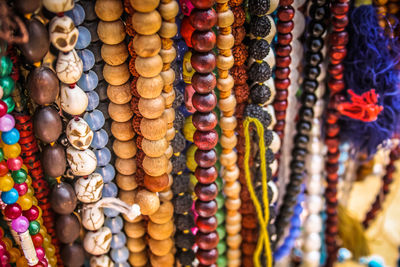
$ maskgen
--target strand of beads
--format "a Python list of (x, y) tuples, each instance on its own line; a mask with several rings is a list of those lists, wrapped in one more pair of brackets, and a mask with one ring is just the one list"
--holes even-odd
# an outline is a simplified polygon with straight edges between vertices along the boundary
[(338, 232), (338, 223), (337, 208), (338, 202), (337, 198), (338, 170), (338, 161), (340, 156), (339, 143), (339, 136), (340, 128), (338, 124), (339, 115), (335, 107), (339, 99), (339, 93), (345, 89), (345, 83), (343, 77), (344, 68), (342, 62), (346, 55), (346, 45), (348, 41), (348, 34), (345, 29), (348, 23), (348, 19), (347, 15), (349, 8), (349, 1), (346, 0), (342, 1), (333, 1), (331, 9), (332, 15), (331, 19), (332, 23), (332, 31), (330, 37), (330, 42), (331, 46), (329, 51), (330, 61), (328, 68), (329, 77), (328, 82), (328, 86), (330, 93), (327, 116), (326, 117), (326, 137), (325, 142), (328, 148), (326, 161), (327, 183), (327, 188), (325, 192), (327, 217), (326, 224), (325, 240), (327, 248), (327, 258), (325, 266), (332, 267), (336, 259), (337, 249), (336, 240), (336, 236)]
[[(197, 148), (196, 154), (199, 155), (195, 158), (198, 165), (195, 171), (195, 175), (198, 181), (196, 186), (204, 188), (205, 192), (208, 187), (212, 193), (208, 194), (203, 193), (202, 190), (197, 190), (196, 194), (198, 198), (195, 203), (195, 209), (199, 216), (196, 222), (198, 229), (196, 236), (196, 244), (198, 248), (196, 256), (200, 263), (200, 266), (214, 266), (218, 257), (217, 247), (219, 240), (217, 231), (211, 231), (200, 222), (204, 221), (213, 220), (218, 208), (215, 199), (218, 192), (215, 182), (218, 175), (215, 165), (216, 157), (216, 152), (214, 148), (218, 141), (218, 134), (215, 130), (217, 123), (217, 116), (212, 112), (217, 103), (217, 99), (214, 90), (215, 83), (205, 87), (199, 86), (196, 88), (193, 84), (195, 80), (194, 75), (192, 78), (192, 86), (197, 91), (193, 94), (192, 103), (196, 111), (193, 116), (193, 123), (196, 128), (193, 138), (195, 144)], [(194, 70), (202, 76), (211, 78), (210, 81), (215, 80), (212, 72), (216, 66), (216, 56), (212, 51), (216, 42), (216, 37), (212, 29), (217, 21), (217, 15), (213, 8), (214, 1), (204, 0), (200, 1), (191, 1), (195, 8), (191, 13), (189, 18), (192, 25), (195, 30), (190, 38), (193, 45), (193, 53), (191, 59), (191, 64)], [(198, 42), (197, 38), (201, 38), (202, 42)]]
[[(305, 78), (302, 84), (303, 91), (301, 99), (302, 106), (299, 111), (299, 119), (296, 123), (296, 127), (297, 133), (294, 138), (294, 147), (292, 151), (292, 159), (290, 165), (290, 180), (286, 187), (286, 192), (276, 222), (278, 236), (278, 240), (284, 233), (285, 228), (289, 223), (293, 213), (294, 206), (297, 200), (297, 196), (300, 192), (302, 181), (303, 183), (305, 164), (305, 158), (307, 154), (307, 148), (309, 141), (308, 135), (311, 129), (311, 122), (314, 115), (314, 108), (316, 100), (315, 92), (318, 86), (317, 79), (321, 71), (318, 65), (323, 58), (321, 52), (324, 42), (321, 37), (325, 33), (326, 26), (324, 21), (327, 17), (328, 13), (328, 5), (326, 1), (313, 1), (310, 10), (311, 21), (307, 29), (307, 34), (308, 54), (306, 64), (304, 70)], [(318, 29), (316, 32), (314, 29)]]

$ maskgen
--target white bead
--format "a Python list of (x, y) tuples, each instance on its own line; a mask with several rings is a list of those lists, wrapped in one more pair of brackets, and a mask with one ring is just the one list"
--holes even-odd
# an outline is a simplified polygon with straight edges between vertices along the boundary
[(321, 245), (321, 239), (319, 233), (311, 233), (307, 235), (304, 241), (304, 247), (306, 251), (316, 251), (320, 249)]
[(274, 154), (278, 152), (281, 146), (281, 141), (279, 137), (276, 132), (272, 131), (273, 139), (273, 140), (270, 146), (268, 147), (271, 149)]
[(306, 159), (306, 166), (308, 173), (312, 175), (315, 174), (321, 173), (324, 168), (324, 161), (323, 157), (317, 154), (309, 154)]
[(67, 148), (66, 152), (67, 156), (67, 160), (71, 169), (73, 174), (77, 176), (85, 176), (91, 174), (96, 168), (97, 163), (97, 159), (93, 151), (87, 149), (83, 151), (78, 150), (72, 147), (72, 146)]
[(89, 207), (91, 206), (85, 205), (84, 206), (82, 214), (82, 224), (84, 228), (91, 231), (95, 231), (99, 229), (103, 226), (105, 218), (104, 219), (104, 214), (102, 209), (94, 208)]
[(276, 185), (273, 181), (269, 181), (268, 184), (269, 188), (270, 187), (272, 191), (272, 198), (270, 202), (270, 204), (271, 204), (275, 203), (278, 199), (279, 193), (278, 189)]
[(322, 229), (322, 221), (321, 217), (317, 214), (310, 214), (306, 219), (304, 223), (304, 229), (306, 233), (319, 233)]
[(319, 265), (320, 259), (320, 255), (319, 251), (312, 251), (310, 252), (304, 253), (303, 258), (303, 265), (301, 266), (308, 267), (318, 267)]
[(92, 173), (86, 178), (80, 177), (76, 182), (74, 186), (76, 195), (79, 200), (84, 203), (92, 203), (97, 201), (101, 198), (103, 186), (104, 186), (103, 179), (103, 177), (98, 173)]
[(314, 154), (320, 154), (322, 149), (322, 145), (319, 138), (314, 136), (315, 137), (311, 137), (310, 144), (309, 142), (308, 147), (309, 153)]
[(278, 163), (276, 159), (268, 166), (271, 168), (272, 174), (276, 173), (278, 169)]
[(74, 8), (74, 0), (43, 0), (43, 4), (47, 10), (48, 10), (54, 13), (59, 13), (68, 11)]
[(323, 202), (322, 198), (318, 195), (311, 195), (307, 197), (306, 204), (309, 212), (315, 214), (319, 213), (322, 210)]
[(276, 120), (275, 111), (273, 106), (271, 105), (267, 105), (269, 106), (262, 108), (265, 110), (266, 110), (271, 117), (271, 122), (269, 126), (266, 128), (272, 131), (277, 121)]
[(56, 70), (57, 76), (62, 83), (68, 84), (72, 84), (77, 82), (80, 78), (82, 74), (83, 70), (83, 63), (81, 59), (76, 52), (74, 48), (73, 50), (70, 51), (65, 53), (66, 52), (61, 52), (59, 53), (56, 65)]
[(83, 119), (79, 117), (78, 117), (75, 119), (70, 120), (66, 128), (66, 134), (69, 141), (72, 146), (77, 149), (82, 150), (88, 149), (93, 139), (93, 132), (90, 128), (87, 122)]
[(92, 256), (90, 259), (90, 267), (113, 267), (115, 266), (113, 261), (111, 260), (109, 256), (105, 255), (100, 255), (102, 256)]
[(110, 229), (107, 227), (103, 227), (98, 230), (99, 231), (93, 232), (87, 232), (83, 242), (84, 249), (89, 253), (93, 255), (101, 255), (106, 253), (109, 251), (112, 237), (112, 233)]
[(76, 43), (78, 39), (79, 33), (78, 29), (75, 26), (73, 21), (70, 17), (66, 16), (59, 17), (55, 16), (51, 21), (49, 26), (50, 38), (51, 43), (59, 50), (63, 52), (68, 52), (74, 49)]
[[(290, 80), (294, 82), (291, 82), (291, 86), (289, 86), (289, 88), (290, 92), (294, 92), (293, 91), (298, 89), (298, 83), (297, 83), (299, 79), (300, 75), (298, 70), (296, 69), (291, 69), (291, 71), (289, 75)], [(291, 89), (292, 84), (294, 87), (294, 90)], [(298, 66), (294, 64), (293, 64), (293, 66)], [(294, 86), (295, 84), (297, 86)]]
[[(294, 15), (293, 21), (295, 26), (292, 32), (293, 36), (293, 39), (296, 39), (300, 37), (303, 33), (305, 29), (306, 21), (305, 23), (305, 18), (302, 12), (296, 11)], [(295, 3), (298, 2), (297, 0), (293, 2)], [(306, 0), (302, 0), (300, 1), (304, 1)]]
[(88, 98), (86, 94), (82, 89), (75, 85), (74, 88), (70, 88), (68, 85), (64, 84), (61, 87), (60, 97), (61, 101), (61, 106), (64, 111), (72, 115), (78, 115), (82, 114), (86, 110), (88, 103)]
[(323, 115), (325, 108), (325, 104), (323, 100), (321, 99), (319, 99), (316, 103), (314, 107), (314, 117), (321, 117)]

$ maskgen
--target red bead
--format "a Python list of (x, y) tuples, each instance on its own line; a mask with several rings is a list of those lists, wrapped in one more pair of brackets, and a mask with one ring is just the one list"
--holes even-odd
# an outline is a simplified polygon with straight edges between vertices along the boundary
[(284, 79), (288, 78), (291, 71), (290, 72), (290, 68), (286, 67), (285, 68), (277, 67), (275, 70), (275, 75), (277, 79)]
[(331, 94), (339, 92), (345, 89), (345, 84), (343, 80), (338, 80), (331, 78), (330, 78), (328, 82), (328, 85), (331, 91)]
[(9, 219), (15, 219), (21, 216), (22, 212), (22, 208), (21, 207), (18, 203), (14, 203), (14, 204), (7, 205), (4, 210), (4, 215)]
[(22, 196), (26, 194), (28, 190), (28, 186), (25, 182), (20, 184), (15, 183), (14, 186), (14, 190), (15, 188), (18, 192), (19, 196)]
[(290, 79), (287, 78), (282, 80), (280, 79), (275, 79), (275, 86), (277, 90), (285, 90), (289, 87), (291, 83)]
[(286, 116), (286, 111), (276, 111), (275, 114), (277, 120), (285, 120)]
[(31, 236), (33, 243), (35, 247), (39, 247), (42, 246), (43, 242), (43, 236), (39, 233), (37, 234), (36, 234), (32, 236)]
[(281, 21), (289, 21), (293, 19), (294, 18), (295, 10), (290, 6), (280, 6), (277, 13), (278, 19)]
[(215, 183), (205, 184), (198, 182), (196, 185), (194, 190), (198, 199), (202, 200), (203, 201), (210, 201), (216, 198), (218, 194), (218, 188), (216, 184)]
[(193, 48), (197, 51), (202, 52), (206, 52), (211, 50), (214, 48), (216, 41), (216, 36), (214, 32), (212, 31), (197, 31), (197, 30), (193, 32), (191, 41), (192, 43)]
[(218, 244), (219, 240), (218, 233), (214, 231), (214, 232), (207, 233), (203, 233), (199, 231), (196, 235), (196, 243), (199, 247), (200, 249), (209, 250), (215, 248)]
[(188, 47), (192, 47), (191, 38), (192, 35), (195, 30), (195, 29), (191, 24), (189, 18), (190, 17), (184, 17), (182, 21), (181, 28), (181, 34), (185, 42)]
[(194, 9), (191, 14), (190, 16), (190, 20), (191, 24), (196, 30), (203, 31), (211, 30), (217, 22), (217, 14), (214, 9)]
[(218, 257), (218, 250), (214, 248), (215, 249), (209, 250), (205, 250), (199, 249), (196, 254), (197, 259), (199, 260), (200, 264), (209, 265), (211, 265), (215, 263)]
[(195, 160), (199, 167), (208, 168), (214, 166), (217, 160), (217, 155), (215, 149), (207, 150), (203, 150), (197, 149), (195, 153)]
[(340, 143), (339, 138), (336, 137), (336, 138), (327, 137), (325, 141), (325, 142), (328, 147), (328, 151), (333, 154), (337, 152), (339, 144)]
[(7, 161), (7, 166), (9, 170), (14, 171), (21, 169), (22, 165), (23, 165), (23, 161), (21, 157), (16, 157), (18, 158), (9, 158)]
[(209, 73), (203, 74), (196, 72), (192, 77), (191, 81), (192, 87), (197, 91), (195, 92), (201, 93), (203, 94), (212, 92), (216, 86), (216, 78), (214, 74), (213, 73)]
[(23, 215), (30, 221), (33, 221), (37, 219), (39, 215), (39, 210), (37, 206), (33, 205), (31, 205), (33, 206), (29, 209), (25, 211), (23, 211)]
[(339, 134), (340, 128), (338, 124), (327, 124), (327, 130), (326, 132), (327, 136), (332, 137), (334, 137)]
[(331, 7), (332, 14), (335, 16), (341, 15), (345, 15), (349, 10), (349, 3), (347, 2), (341, 2), (343, 3), (338, 2), (334, 2)]
[(292, 50), (292, 49), (291, 45), (277, 45), (276, 48), (275, 53), (276, 51), (276, 55), (283, 57), (285, 56), (289, 56)]
[(8, 172), (9, 171), (7, 165), (5, 161), (1, 161), (0, 164), (0, 177), (5, 176)]
[(216, 168), (213, 166), (208, 168), (204, 168), (197, 166), (195, 170), (195, 175), (197, 179), (200, 183), (207, 184), (213, 183), (216, 179), (218, 177), (218, 173)]
[(206, 131), (202, 131), (196, 130), (193, 137), (194, 142), (197, 147), (202, 150), (209, 150), (214, 148), (218, 142), (218, 133), (214, 130)]
[(7, 114), (8, 109), (7, 105), (4, 101), (0, 100), (0, 118), (4, 116), (6, 114)]
[(213, 71), (215, 69), (216, 65), (216, 58), (214, 52), (198, 53), (197, 52), (192, 54), (191, 61), (192, 66), (197, 72), (204, 73), (209, 73)]
[(285, 121), (281, 120), (282, 121), (277, 121), (277, 123), (275, 125), (274, 130), (279, 131), (283, 131), (285, 127)]
[(199, 229), (200, 231), (204, 233), (208, 233), (213, 231), (217, 229), (218, 223), (218, 222), (215, 216), (210, 216), (212, 217), (198, 217), (196, 221), (196, 225)]
[(198, 199), (198, 200), (195, 201), (195, 209), (199, 216), (203, 217), (207, 217), (214, 216), (218, 209), (217, 202), (214, 200), (206, 202), (202, 201)]
[(214, 92), (213, 92), (206, 94), (200, 94), (196, 92), (193, 96), (192, 99), (192, 103), (195, 109), (200, 112), (204, 113), (211, 112), (216, 106), (217, 102), (217, 98)]
[(280, 6), (289, 6), (293, 4), (294, 0), (280, 0), (279, 3)]
[(344, 47), (340, 48), (332, 46), (330, 51), (329, 54), (331, 58), (331, 62), (334, 63), (341, 63), (339, 62), (343, 61), (347, 54), (347, 49)]
[(328, 153), (327, 158), (329, 163), (338, 163), (338, 161), (340, 156), (340, 152), (338, 151), (335, 153)]
[(288, 104), (286, 100), (282, 100), (284, 101), (279, 101), (274, 103), (274, 106), (275, 110), (279, 111), (283, 111), (287, 109)]
[(213, 7), (215, 3), (215, 0), (191, 0), (191, 4), (192, 3), (194, 7), (201, 9), (207, 9)]
[(279, 44), (284, 45), (289, 45), (291, 42), (293, 37), (291, 33), (285, 34), (283, 34), (279, 32), (278, 35), (278, 39), (277, 39)]
[(330, 36), (330, 39), (331, 45), (338, 46), (345, 46), (348, 42), (348, 35), (347, 31), (343, 31), (339, 32), (332, 32)]
[(347, 16), (342, 16), (338, 17), (334, 16), (332, 19), (332, 24), (336, 29), (337, 30), (344, 30), (344, 29), (348, 24), (349, 20)]
[(294, 22), (293, 21), (290, 21), (286, 22), (279, 22), (277, 25), (277, 31), (281, 34), (288, 34), (293, 30), (294, 26)]
[(208, 131), (214, 129), (216, 126), (218, 121), (217, 116), (214, 112), (202, 113), (200, 112), (196, 112), (193, 114), (192, 121), (195, 128), (201, 131)]
[(288, 90), (284, 89), (285, 90), (277, 90), (276, 93), (275, 97), (275, 101), (278, 100), (287, 100), (288, 94)]
[(291, 62), (291, 58), (290, 56), (284, 57), (278, 57), (280, 56), (276, 57), (276, 66), (283, 67), (283, 68), (288, 67), (289, 67), (289, 66)]

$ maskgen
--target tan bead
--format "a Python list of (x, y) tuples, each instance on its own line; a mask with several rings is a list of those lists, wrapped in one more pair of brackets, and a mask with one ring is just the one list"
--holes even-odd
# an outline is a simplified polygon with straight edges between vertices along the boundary
[[(167, 187), (170, 188), (171, 188), (171, 187), (173, 184), (173, 176), (170, 174), (168, 174), (169, 182)], [(172, 166), (172, 163), (171, 164)]]
[(158, 140), (149, 140), (145, 138), (143, 138), (141, 146), (143, 151), (147, 156), (152, 157), (159, 157), (165, 153), (168, 147), (168, 143), (166, 139), (164, 138), (162, 138)]
[(129, 258), (128, 260), (130, 264), (134, 267), (141, 267), (145, 266), (148, 261), (148, 258), (147, 253), (144, 249), (143, 251), (136, 253), (131, 253), (129, 254)]
[(173, 153), (173, 149), (171, 145), (169, 145), (165, 152), (166, 157), (169, 159), (172, 157)]
[(177, 33), (178, 30), (177, 25), (175, 22), (171, 22), (163, 21), (160, 29), (158, 32), (158, 33), (161, 37), (166, 39), (169, 38), (169, 39), (174, 37)]
[(162, 202), (162, 203), (157, 211), (151, 215), (149, 217), (151, 221), (157, 224), (164, 224), (171, 220), (173, 217), (174, 208), (172, 202), (168, 201), (167, 201)]
[[(239, 177), (240, 172), (238, 167), (237, 165), (233, 165), (230, 169), (225, 168), (223, 169), (222, 178), (227, 182), (232, 182), (236, 181)], [(227, 164), (226, 166), (228, 166)]]
[(127, 222), (134, 223), (140, 222), (143, 221), (143, 216), (141, 215), (137, 216), (136, 218), (132, 220), (129, 218), (124, 214), (122, 214), (123, 219)]
[(220, 119), (220, 120), (219, 124), (222, 130), (228, 130), (232, 131), (236, 129), (237, 124), (237, 120), (235, 116), (231, 116), (229, 117), (222, 116)]
[(159, 75), (162, 69), (163, 63), (161, 58), (158, 54), (154, 56), (146, 58), (138, 56), (135, 61), (135, 67), (138, 73), (142, 76), (148, 78), (153, 77)]
[(226, 223), (226, 224), (230, 224), (232, 225), (236, 224), (240, 224), (242, 220), (242, 215), (238, 212), (233, 216), (227, 216), (225, 217)]
[(114, 45), (103, 44), (101, 48), (101, 56), (104, 61), (108, 64), (113, 66), (120, 65), (126, 61), (129, 55), (128, 50), (125, 43), (121, 41), (121, 43)]
[(160, 73), (161, 77), (163, 78), (164, 84), (165, 85), (173, 84), (173, 83), (175, 80), (175, 71), (171, 68), (167, 70)]
[(175, 47), (172, 46), (171, 48), (167, 50), (163, 49), (160, 50), (160, 55), (164, 64), (170, 63), (174, 61), (176, 57), (176, 51)]
[(241, 228), (242, 228), (240, 223), (238, 224), (225, 224), (225, 228), (227, 233), (232, 236), (237, 235), (239, 232), (240, 234)]
[(231, 260), (234, 260), (241, 259), (241, 250), (239, 249), (233, 249), (231, 248), (227, 250), (227, 254), (228, 262)]
[(173, 193), (172, 190), (166, 190), (168, 191), (160, 192), (159, 191), (159, 195), (160, 201), (171, 201), (173, 197)]
[(224, 190), (223, 188), (225, 195), (231, 198), (237, 198), (239, 196), (241, 187), (240, 183), (237, 181), (230, 183), (225, 183)]
[(166, 189), (169, 183), (169, 178), (167, 174), (165, 173), (159, 176), (151, 176), (147, 174), (144, 175), (144, 179), (143, 186), (147, 189), (152, 192), (158, 192), (162, 191)]
[(122, 21), (123, 20), (118, 20), (110, 22), (103, 21), (99, 21), (97, 29), (97, 32), (100, 39), (103, 43), (110, 45), (115, 45), (121, 43), (125, 38), (126, 34), (124, 25)]
[(155, 267), (170, 267), (174, 266), (175, 259), (173, 253), (171, 252), (166, 255), (162, 256), (157, 256), (153, 254), (150, 254), (150, 261), (152, 266)]
[(175, 110), (172, 108), (168, 108), (166, 109), (165, 109), (162, 115), (164, 116), (167, 123), (168, 124), (172, 124), (174, 122), (175, 118)]
[(173, 102), (175, 99), (176, 93), (175, 95), (175, 90), (173, 90), (171, 91), (167, 93), (168, 92), (163, 92), (162, 95), (164, 97), (165, 101), (166, 107), (171, 107), (173, 103)]
[(234, 80), (232, 76), (230, 75), (229, 74), (227, 78), (218, 78), (217, 81), (217, 88), (221, 91), (227, 91), (232, 90), (232, 89), (234, 85)]
[(127, 141), (131, 139), (135, 136), (135, 133), (133, 129), (131, 121), (121, 122), (119, 122), (113, 121), (111, 125), (111, 131), (113, 136), (117, 139), (121, 141)]
[(217, 58), (217, 68), (224, 70), (228, 70), (233, 67), (234, 63), (234, 59), (233, 55), (227, 57), (222, 55), (218, 55)]
[(136, 193), (135, 201), (140, 207), (141, 214), (146, 215), (150, 215), (154, 213), (158, 210), (160, 206), (160, 202), (159, 198), (156, 193), (154, 193), (144, 189), (143, 189)]
[(172, 141), (174, 138), (176, 134), (176, 132), (175, 128), (171, 127), (173, 128), (169, 128), (166, 133), (166, 136), (165, 136), (167, 140), (168, 141)]
[(133, 8), (137, 11), (142, 12), (148, 12), (152, 11), (158, 7), (160, 0), (130, 0), (130, 3)]
[(269, 9), (267, 13), (268, 14), (270, 14), (276, 10), (278, 6), (279, 2), (279, 0), (271, 0), (270, 3)]
[(227, 267), (240, 267), (242, 264), (241, 258), (235, 259), (229, 259), (228, 257)]
[(105, 21), (113, 21), (119, 19), (123, 12), (123, 6), (121, 1), (119, 0), (97, 0), (95, 3), (95, 12), (99, 19)]
[(168, 161), (168, 165), (166, 173), (168, 173), (168, 174), (172, 172), (173, 168), (172, 162), (170, 161)]
[(133, 223), (125, 222), (124, 225), (124, 230), (127, 236), (131, 238), (140, 238), (144, 235), (146, 231), (145, 230), (144, 223), (142, 220), (141, 222)]
[(135, 190), (126, 191), (124, 190), (119, 190), (118, 195), (119, 198), (126, 203), (126, 204), (131, 205), (135, 204), (135, 197), (137, 193), (137, 191)]
[(136, 160), (135, 158), (125, 159), (117, 158), (115, 162), (115, 167), (118, 172), (124, 175), (131, 175), (135, 173), (136, 171), (137, 166), (136, 165)]
[(232, 25), (234, 21), (234, 17), (233, 13), (229, 8), (227, 11), (223, 12), (219, 12), (218, 15), (217, 25), (221, 28), (225, 28), (230, 26)]
[(143, 251), (146, 249), (146, 244), (143, 238), (128, 238), (127, 241), (127, 248), (128, 248), (130, 252), (134, 252), (135, 253)]
[(164, 85), (164, 81), (160, 75), (157, 75), (157, 76), (149, 78), (142, 77), (140, 76), (137, 81), (136, 86), (136, 88), (141, 97), (148, 98), (154, 98), (160, 95), (162, 91)]
[(236, 199), (228, 198), (225, 201), (225, 207), (229, 210), (238, 210), (240, 208), (241, 204), (241, 199), (239, 198)]
[[(132, 25), (134, 29), (138, 34), (147, 35), (151, 35), (157, 33), (161, 27), (162, 21), (162, 19), (158, 11), (154, 10), (152, 11), (147, 13), (135, 12), (132, 16)], [(141, 1), (137, 1), (135, 2), (139, 2)]]
[(113, 150), (116, 156), (123, 159), (128, 159), (133, 157), (136, 155), (137, 149), (136, 144), (134, 140), (124, 141), (114, 140), (113, 145)]
[(163, 115), (165, 108), (165, 102), (164, 98), (160, 95), (158, 97), (150, 99), (142, 98), (139, 99), (138, 106), (139, 111), (142, 116), (149, 119), (155, 119)]
[(171, 238), (168, 238), (164, 240), (156, 240), (151, 238), (148, 240), (148, 244), (152, 253), (157, 256), (163, 256), (169, 253), (172, 248), (174, 244), (174, 243)]
[(230, 137), (223, 135), (222, 134), (219, 140), (222, 147), (226, 149), (232, 149), (236, 147), (237, 143), (237, 136), (235, 135), (230, 136)]
[(116, 176), (116, 182), (119, 188), (126, 191), (130, 191), (136, 189), (138, 185), (137, 185), (135, 176), (133, 175), (123, 175), (119, 173), (117, 173)]
[(108, 107), (108, 111), (110, 116), (114, 121), (121, 122), (125, 122), (131, 119), (133, 115), (133, 111), (131, 109), (129, 103), (125, 104), (119, 105), (121, 104), (115, 104), (112, 102), (110, 102)]
[(123, 64), (115, 66), (110, 66), (112, 65), (105, 64), (103, 70), (103, 74), (104, 78), (107, 82), (108, 83), (112, 85), (120, 85), (124, 84), (129, 80), (130, 76), (129, 68), (128, 67), (127, 63), (123, 63)]
[(174, 229), (174, 225), (172, 220), (171, 220), (164, 224), (156, 224), (151, 221), (148, 222), (147, 230), (150, 237), (156, 240), (163, 240), (169, 238), (172, 234)]
[(237, 153), (233, 150), (228, 153), (222, 153), (220, 156), (220, 162), (222, 166), (230, 166), (234, 165), (237, 161)]
[(140, 127), (141, 132), (144, 137), (145, 138), (151, 140), (158, 140), (164, 138), (166, 134), (167, 130), (167, 124), (164, 117), (162, 115), (160, 118), (154, 119), (150, 119), (144, 118), (141, 120)]
[(216, 0), (215, 2), (219, 4), (223, 4), (229, 1), (230, 0)]
[(124, 83), (126, 84), (114, 86), (116, 85), (109, 85), (107, 88), (107, 95), (110, 101), (116, 104), (124, 104), (129, 103), (132, 97), (130, 86), (129, 82)]
[(158, 8), (158, 10), (160, 13), (160, 14), (164, 20), (170, 20), (175, 18), (179, 12), (179, 6), (177, 1), (171, 1), (168, 3), (161, 3)]
[(217, 37), (217, 47), (220, 49), (227, 50), (231, 49), (234, 45), (234, 36), (231, 34), (226, 35), (218, 34)]
[(226, 239), (226, 242), (229, 247), (233, 249), (238, 249), (240, 247), (242, 240), (241, 234), (239, 233), (237, 234), (232, 236), (228, 235)]
[(163, 154), (162, 156), (158, 157), (151, 157), (145, 156), (142, 164), (143, 168), (143, 169), (148, 175), (153, 176), (159, 176), (165, 173), (166, 173), (168, 166), (168, 161), (167, 157)]
[(219, 106), (220, 110), (224, 112), (228, 112), (234, 110), (236, 106), (236, 99), (234, 95), (232, 93), (230, 96), (224, 99), (219, 99)]
[(134, 50), (138, 56), (143, 57), (152, 57), (156, 55), (160, 52), (161, 46), (161, 40), (158, 34), (146, 35), (144, 35), (136, 34), (132, 42)]

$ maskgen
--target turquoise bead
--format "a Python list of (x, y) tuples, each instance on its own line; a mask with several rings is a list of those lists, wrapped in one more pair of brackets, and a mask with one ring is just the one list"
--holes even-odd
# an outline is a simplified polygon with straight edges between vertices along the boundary
[(13, 91), (15, 87), (15, 83), (13, 79), (9, 76), (4, 77), (0, 78), (0, 87), (2, 87), (3, 91), (3, 98), (6, 98), (10, 96)]
[(0, 60), (0, 77), (4, 77), (10, 75), (12, 71), (12, 68), (13, 64), (10, 58), (6, 56), (2, 56)]
[(12, 145), (17, 143), (19, 141), (20, 137), (19, 131), (17, 129), (13, 128), (13, 129), (7, 132), (3, 132), (1, 136), (4, 143), (8, 145)]
[(6, 192), (2, 192), (1, 197), (1, 199), (4, 203), (9, 205), (12, 204), (16, 203), (19, 197), (18, 191), (16, 189), (12, 188), (12, 189)]

